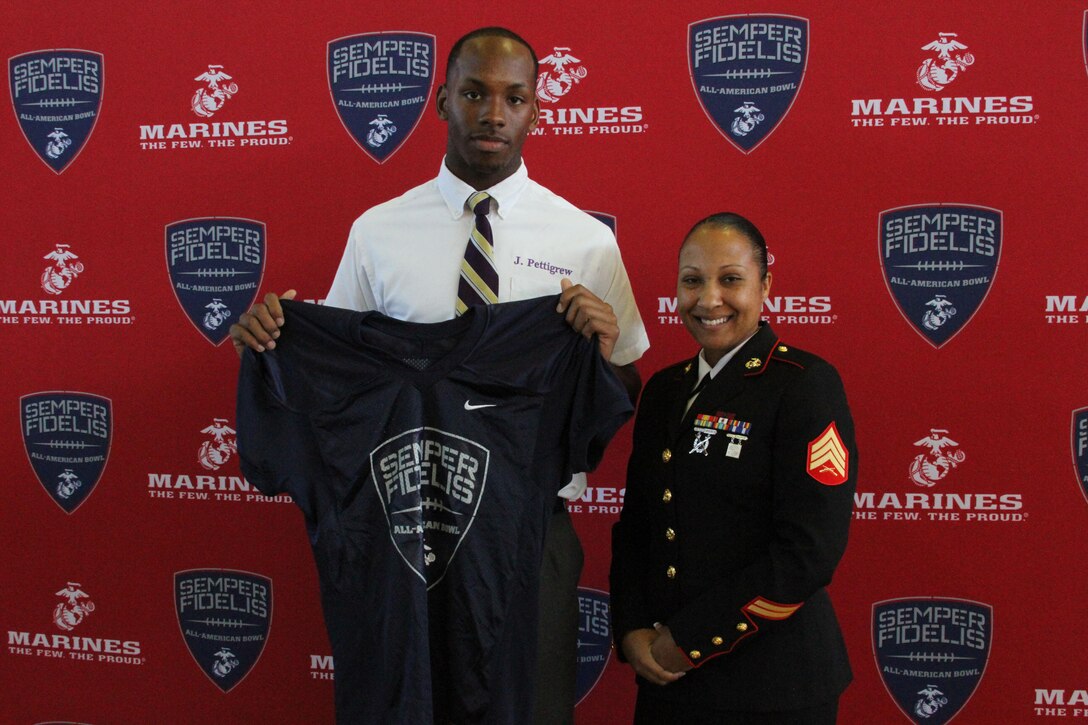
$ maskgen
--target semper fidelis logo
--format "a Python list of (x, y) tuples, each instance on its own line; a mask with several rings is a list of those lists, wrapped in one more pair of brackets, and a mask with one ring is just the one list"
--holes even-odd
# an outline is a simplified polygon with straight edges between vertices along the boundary
[(110, 399), (88, 393), (51, 391), (31, 394), (20, 397), (21, 426), (25, 448), (32, 467), (41, 485), (58, 506), (70, 515), (86, 501), (99, 481), (109, 456), (112, 433), (112, 403)]
[(878, 602), (873, 605), (872, 636), (874, 654), (881, 678), (889, 694), (903, 713), (916, 725), (942, 725), (957, 715), (973, 695), (983, 675), (989, 656), (993, 628), (992, 606), (969, 600), (945, 598), (905, 598)]
[(691, 81), (705, 113), (727, 140), (744, 153), (750, 153), (774, 131), (790, 110), (800, 88), (806, 70), (809, 44), (809, 24), (806, 18), (783, 15), (734, 15), (707, 19), (691, 23), (688, 32), (688, 58)]
[(466, 438), (430, 427), (422, 427), (406, 431), (385, 441), (374, 449), (370, 456), (373, 480), (386, 515), (391, 538), (399, 554), (412, 571), (431, 588), (440, 582), (473, 522), (484, 493), (489, 461), (489, 450)]
[(913, 328), (935, 348), (940, 348), (963, 329), (983, 304), (996, 275), (1002, 249), (1003, 219), (1001, 210), (968, 204), (932, 204), (898, 207), (881, 212), (879, 219), (879, 254), (885, 282), (902, 315)]
[(177, 572), (174, 576), (174, 595), (177, 618), (187, 648), (202, 672), (224, 693), (228, 692), (246, 677), (260, 658), (268, 638), (272, 615), (272, 579), (250, 572), (221, 569), (195, 569)]
[(1088, 406), (1074, 411), (1072, 415), (1072, 432), (1071, 444), (1074, 467), (1080, 490), (1088, 502)]
[(263, 274), (266, 254), (266, 231), (263, 222), (243, 218), (209, 217), (182, 220), (166, 225), (165, 234), (167, 268), (176, 298), (191, 322), (208, 341), (217, 346), (227, 338), (230, 325), (251, 306), (256, 297)]
[(97, 122), (102, 99), (104, 63), (102, 54), (79, 49), (57, 49), (30, 52), (9, 58), (9, 86), (15, 114), (25, 138), (40, 159), (57, 174), (61, 174), (82, 150)]
[(434, 79), (435, 36), (414, 32), (375, 32), (339, 38), (328, 43), (327, 62), (329, 89), (335, 109), (346, 130), (364, 152), (380, 165), (396, 152), (416, 128), (427, 105)]
[(598, 683), (611, 656), (612, 638), (610, 624), (610, 598), (608, 592), (584, 587), (578, 587), (579, 625), (577, 648), (576, 704), (585, 699)]

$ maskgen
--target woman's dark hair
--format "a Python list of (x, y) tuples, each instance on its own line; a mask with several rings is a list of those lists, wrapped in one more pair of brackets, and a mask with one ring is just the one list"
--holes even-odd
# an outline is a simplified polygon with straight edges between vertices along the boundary
[(765, 278), (768, 272), (767, 259), (767, 247), (764, 237), (757, 227), (748, 219), (738, 214), (731, 212), (719, 212), (706, 217), (695, 223), (684, 239), (685, 243), (697, 230), (705, 226), (711, 226), (718, 229), (733, 229), (744, 235), (750, 242), (757, 259), (760, 268), (761, 278)]

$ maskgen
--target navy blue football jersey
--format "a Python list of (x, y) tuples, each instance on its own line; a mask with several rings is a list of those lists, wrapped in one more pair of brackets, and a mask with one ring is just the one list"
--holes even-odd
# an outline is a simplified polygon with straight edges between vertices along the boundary
[(238, 390), (237, 439), (242, 471), (266, 495), (289, 492), (304, 514), (320, 581), (323, 610), (334, 656), (337, 719), (344, 723), (518, 723), (530, 720), (535, 655), (537, 592), (543, 537), (558, 493), (573, 473), (593, 469), (612, 435), (632, 412), (626, 392), (592, 342), (575, 333), (556, 310), (557, 296), (473, 308), (461, 318), (434, 324), (407, 323), (379, 315), (284, 301), (285, 324), (275, 350), (244, 355)]

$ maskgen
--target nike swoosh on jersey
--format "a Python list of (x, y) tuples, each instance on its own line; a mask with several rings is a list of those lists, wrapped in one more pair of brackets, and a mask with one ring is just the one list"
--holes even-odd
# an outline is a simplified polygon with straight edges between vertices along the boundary
[(471, 411), (483, 408), (496, 407), (497, 404), (472, 404), (466, 400), (464, 404), (464, 409), (467, 411)]

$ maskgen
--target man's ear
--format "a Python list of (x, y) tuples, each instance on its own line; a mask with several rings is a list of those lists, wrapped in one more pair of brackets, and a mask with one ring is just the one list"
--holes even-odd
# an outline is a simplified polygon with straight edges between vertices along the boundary
[(540, 111), (539, 98), (534, 95), (533, 102), (533, 114), (529, 126), (529, 130), (532, 131), (537, 127), (540, 115)]
[(443, 120), (448, 120), (448, 115), (446, 105), (448, 98), (448, 93), (446, 85), (442, 83), (439, 87), (436, 95), (435, 106), (438, 117)]

